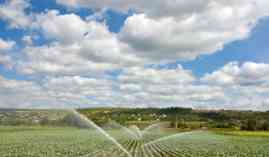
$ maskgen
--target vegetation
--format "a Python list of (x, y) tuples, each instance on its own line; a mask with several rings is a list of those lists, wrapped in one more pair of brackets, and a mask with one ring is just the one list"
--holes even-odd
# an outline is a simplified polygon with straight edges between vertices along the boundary
[(215, 132), (221, 134), (225, 135), (240, 136), (255, 137), (269, 137), (269, 132), (267, 131), (231, 131), (219, 130)]
[(0, 125), (6, 125), (11, 126), (9, 125), (18, 126), (44, 126), (59, 126), (64, 125), (63, 120), (68, 114), (68, 111), (64, 110), (12, 110), (14, 109), (6, 110), (1, 110), (0, 108)]
[(71, 157), (76, 156), (78, 157), (83, 155), (88, 154), (98, 148), (98, 144), (106, 143), (101, 140), (105, 140), (101, 136), (97, 138), (95, 133), (85, 130), (81, 130), (73, 128), (55, 128), (35, 127), (24, 129), (28, 127), (9, 127), (5, 126), (0, 128), (0, 151), (1, 157), (47, 157), (45, 156), (54, 157)]
[[(198, 110), (194, 110), (187, 108), (140, 108), (136, 109), (120, 108), (93, 108), (91, 109), (80, 109), (79, 112), (83, 114), (96, 123), (101, 126), (112, 120), (124, 125), (136, 125), (142, 128), (156, 122), (164, 122), (168, 124), (167, 126), (172, 128), (187, 129), (213, 129), (217, 128), (237, 130), (256, 131), (269, 131), (269, 112), (237, 111), (228, 111), (222, 110), (216, 111)], [(69, 111), (61, 110), (0, 110), (0, 125), (12, 125), (16, 126), (20, 125), (27, 126), (75, 126), (80, 125)]]
[(79, 110), (80, 112), (100, 125), (107, 123), (108, 121), (112, 119), (122, 124), (126, 125), (130, 124), (134, 124), (142, 127), (151, 123), (158, 122), (165, 122), (170, 123), (170, 127), (176, 128), (187, 129), (208, 129), (221, 128), (237, 130), (260, 131), (269, 131), (269, 112), (239, 111), (231, 111), (221, 110), (217, 111), (199, 110), (194, 110), (186, 108), (166, 108), (162, 109), (156, 108), (139, 109), (117, 108), (98, 108), (96, 109), (83, 109)]
[[(85, 157), (83, 156), (95, 157), (94, 153), (103, 152), (107, 152), (109, 157), (118, 157), (119, 155), (124, 156), (119, 150), (115, 151), (117, 147), (96, 131), (91, 129), (82, 129), (59, 127), (47, 128), (49, 127), (10, 127), (6, 126), (4, 127), (0, 127), (0, 151), (1, 157), (80, 157)], [(178, 136), (173, 136), (154, 145), (147, 146), (146, 152), (141, 153), (139, 157), (149, 156), (143, 153), (155, 153), (153, 157), (181, 157), (185, 156), (192, 157), (231, 157), (235, 156), (240, 157), (248, 157), (269, 156), (269, 138), (265, 137), (255, 136), (251, 137), (247, 136), (237, 136), (237, 134), (230, 135), (206, 131), (200, 131), (202, 132), (197, 132), (190, 135)], [(141, 141), (132, 141), (126, 142), (128, 139), (121, 130), (111, 130), (109, 133), (123, 144), (124, 147), (130, 146), (130, 152), (135, 153), (136, 148), (141, 147)], [(166, 132), (163, 132), (164, 136), (170, 135)]]
[[(120, 143), (135, 157), (181, 157), (185, 156), (192, 157), (262, 157), (269, 156), (269, 135), (268, 128), (269, 112), (235, 111), (205, 111), (180, 108), (173, 108), (159, 109), (155, 108), (145, 109), (109, 108), (100, 108), (96, 109), (81, 109), (78, 111), (102, 127), (106, 127), (106, 131), (116, 139)], [(59, 110), (7, 110), (0, 112), (0, 151), (1, 157), (97, 157), (102, 156), (119, 157), (117, 156), (128, 157), (117, 146), (106, 137), (88, 124), (83, 122), (78, 116), (69, 111)], [(162, 122), (162, 132), (151, 132), (141, 139), (134, 139), (129, 136), (124, 129), (110, 127), (106, 124), (113, 120), (126, 126), (136, 125), (142, 128), (153, 123)], [(191, 130), (201, 130), (199, 131), (191, 131), (189, 134), (179, 133), (179, 131), (189, 131)], [(153, 143), (149, 143), (163, 137), (167, 139)]]

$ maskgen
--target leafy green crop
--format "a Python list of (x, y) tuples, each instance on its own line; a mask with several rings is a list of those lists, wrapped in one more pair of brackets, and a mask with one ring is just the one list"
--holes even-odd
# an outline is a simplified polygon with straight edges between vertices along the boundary
[[(127, 156), (122, 152), (120, 152), (114, 144), (94, 130), (67, 128), (24, 128), (22, 129), (10, 127), (0, 127), (0, 157), (98, 157), (104, 156), (114, 157)], [(170, 135), (165, 132), (159, 135), (149, 136), (140, 140), (130, 139), (121, 131), (117, 130), (113, 130), (108, 132), (114, 137), (135, 157), (269, 157), (269, 138), (265, 137), (254, 137), (217, 134), (213, 132), (203, 131), (195, 132), (191, 134), (180, 136), (175, 135), (167, 138), (168, 139), (158, 141), (153, 144), (147, 144), (152, 140)]]

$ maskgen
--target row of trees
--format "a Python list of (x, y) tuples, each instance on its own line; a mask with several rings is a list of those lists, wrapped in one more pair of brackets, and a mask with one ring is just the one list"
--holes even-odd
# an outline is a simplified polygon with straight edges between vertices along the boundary
[(187, 129), (192, 129), (213, 128), (218, 128), (233, 129), (237, 129), (249, 131), (269, 131), (269, 121), (265, 120), (263, 120), (249, 119), (241, 122), (241, 121), (236, 123), (229, 121), (231, 122), (219, 122), (215, 121), (207, 122), (195, 121), (197, 122), (191, 121), (187, 121), (180, 119), (181, 120), (177, 120), (171, 121), (170, 126), (170, 127), (174, 128)]
[(241, 130), (245, 130), (254, 131), (260, 130), (269, 131), (269, 121), (267, 120), (260, 120), (254, 119), (250, 119), (243, 123), (242, 127), (241, 125)]
[[(247, 130), (269, 130), (269, 112), (238, 111), (206, 111), (194, 110), (187, 108), (162, 108), (164, 109), (156, 108), (133, 109), (123, 108), (104, 108), (100, 109), (83, 109), (78, 111), (83, 114), (93, 121), (99, 125), (104, 125), (111, 120), (116, 121), (124, 125), (135, 124), (143, 126), (156, 121), (165, 122), (170, 122), (170, 127), (177, 128), (186, 128), (190, 129), (207, 128), (225, 128)], [(71, 114), (68, 114), (64, 117), (58, 116), (62, 118), (50, 118), (49, 114), (45, 117), (39, 119), (37, 118), (32, 118), (32, 120), (21, 118), (17, 118), (11, 114), (5, 118), (0, 118), (0, 125), (37, 125), (64, 126), (68, 125), (74, 126), (78, 125), (81, 127), (88, 127), (84, 125), (87, 123), (82, 123), (77, 117)]]

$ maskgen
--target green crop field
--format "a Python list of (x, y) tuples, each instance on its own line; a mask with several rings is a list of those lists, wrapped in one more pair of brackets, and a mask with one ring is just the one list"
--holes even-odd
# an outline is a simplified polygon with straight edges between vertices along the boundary
[[(269, 157), (269, 136), (261, 136), (267, 133), (264, 132), (260, 137), (258, 133), (254, 136), (249, 135), (245, 136), (238, 133), (229, 133), (225, 134), (220, 132), (202, 131), (195, 131), (190, 133), (176, 134), (170, 131), (168, 132), (164, 131), (146, 136), (140, 140), (128, 138), (128, 135), (122, 131), (118, 130), (111, 130), (107, 132), (118, 141), (134, 157)], [(59, 128), (37, 127), (0, 127), (0, 157), (88, 157), (108, 156), (110, 157), (127, 156), (111, 141), (94, 129)]]

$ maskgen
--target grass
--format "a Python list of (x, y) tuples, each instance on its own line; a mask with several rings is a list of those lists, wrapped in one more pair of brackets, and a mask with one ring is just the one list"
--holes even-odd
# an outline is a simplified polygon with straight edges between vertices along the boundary
[[(102, 150), (106, 150), (110, 157), (118, 157), (120, 153), (110, 148), (115, 148), (115, 145), (97, 132), (93, 130), (70, 128), (27, 127), (0, 127), (0, 157), (81, 157)], [(184, 157), (182, 156), (194, 157), (265, 157), (269, 156), (269, 137), (267, 132), (251, 132), (229, 131), (202, 131), (184, 136), (174, 136), (154, 145), (150, 146), (146, 148), (149, 153), (151, 151), (155, 153), (152, 157)], [(122, 131), (116, 130), (111, 130), (108, 132), (127, 148), (131, 151), (134, 151), (133, 147), (140, 147), (144, 141), (131, 141)], [(155, 138), (163, 136), (168, 136), (172, 133), (169, 131), (165, 131), (155, 136)], [(144, 157), (141, 153), (138, 157)]]
[(254, 137), (268, 137), (269, 139), (269, 131), (218, 131), (217, 133), (223, 134), (226, 135), (239, 136)]

